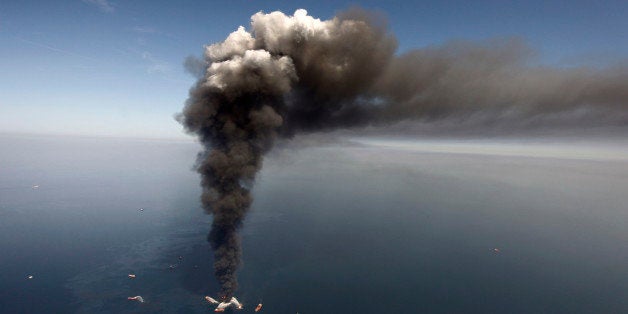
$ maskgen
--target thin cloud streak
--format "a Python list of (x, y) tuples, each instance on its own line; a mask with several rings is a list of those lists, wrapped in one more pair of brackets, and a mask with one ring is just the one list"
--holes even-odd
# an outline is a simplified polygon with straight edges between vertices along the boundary
[(137, 26), (136, 26), (132, 28), (132, 31), (142, 34), (155, 34), (159, 33), (157, 30), (151, 27)]
[(32, 45), (52, 51), (70, 55), (88, 60), (93, 61), (98, 61), (97, 59), (70, 51), (58, 48), (45, 44), (28, 40), (23, 38), (17, 37), (18, 40)]
[(106, 0), (83, 0), (83, 2), (94, 5), (98, 7), (100, 11), (107, 13), (113, 13), (115, 10), (114, 6)]
[(172, 70), (172, 66), (168, 63), (164, 61), (160, 60), (156, 58), (150, 53), (146, 51), (141, 54), (142, 58), (143, 59), (151, 63), (148, 67), (147, 69), (148, 73), (153, 74), (155, 73), (164, 74), (171, 71)]

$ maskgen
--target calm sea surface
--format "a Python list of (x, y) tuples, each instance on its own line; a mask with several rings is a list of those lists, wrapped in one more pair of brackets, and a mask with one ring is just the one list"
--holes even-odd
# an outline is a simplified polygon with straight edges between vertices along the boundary
[[(499, 143), (414, 143), (412, 147), (384, 141), (367, 141), (360, 144), (278, 149), (268, 156), (254, 188), (255, 202), (241, 232), (244, 252), (238, 297), (247, 306), (241, 313), (252, 313), (256, 303), (263, 301), (265, 313), (628, 313), (628, 157), (591, 149), (566, 148), (550, 144), (527, 146)], [(218, 291), (211, 270), (212, 257), (206, 237), (211, 219), (199, 207), (199, 177), (191, 170), (199, 145), (181, 142), (0, 135), (0, 313), (207, 313), (213, 310), (202, 298)], [(125, 300), (137, 294), (147, 301), (142, 304)]]

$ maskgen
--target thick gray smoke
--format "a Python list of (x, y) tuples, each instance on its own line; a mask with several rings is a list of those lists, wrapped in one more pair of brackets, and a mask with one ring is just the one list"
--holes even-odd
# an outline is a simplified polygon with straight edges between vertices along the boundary
[[(519, 40), (500, 40), (477, 43), (457, 41), (438, 47), (411, 51), (393, 59), (375, 87), (374, 93), (386, 100), (385, 119), (396, 120), (403, 117), (418, 118), (422, 117), (437, 118), (474, 114), (481, 111), (485, 113), (507, 113), (520, 119), (526, 119), (536, 116), (577, 111), (601, 112), (623, 116), (623, 124), (626, 120), (625, 110), (628, 106), (628, 66), (602, 70), (584, 67), (559, 69), (545, 66), (529, 66), (533, 52)], [(593, 120), (595, 115), (589, 115), (588, 119)], [(608, 121), (596, 121), (604, 124)]]
[[(416, 119), (442, 119), (453, 116), (463, 116), (477, 112), (493, 112), (498, 116), (505, 113), (524, 119), (548, 113), (582, 110), (599, 111), (623, 117), (619, 122), (626, 123), (624, 112), (628, 105), (628, 72), (626, 68), (601, 70), (587, 68), (563, 69), (529, 66), (529, 49), (515, 40), (478, 43), (460, 42), (447, 44), (443, 46), (412, 51), (395, 57), (396, 41), (380, 17), (358, 10), (351, 10), (325, 21), (308, 16), (306, 10), (297, 10), (292, 17), (279, 12), (259, 13), (252, 16), (250, 30), (240, 27), (223, 41), (206, 47), (204, 74), (192, 89), (180, 119), (187, 130), (198, 135), (205, 148), (198, 161), (198, 171), (202, 176), (202, 202), (205, 209), (214, 216), (209, 239), (215, 255), (215, 272), (224, 296), (231, 297), (237, 288), (236, 270), (240, 264), (241, 249), (237, 232), (252, 201), (249, 190), (262, 163), (262, 155), (270, 149), (278, 136), (290, 136), (295, 133), (356, 126), (373, 125)], [(190, 58), (186, 63), (187, 67), (198, 68), (197, 62)]]

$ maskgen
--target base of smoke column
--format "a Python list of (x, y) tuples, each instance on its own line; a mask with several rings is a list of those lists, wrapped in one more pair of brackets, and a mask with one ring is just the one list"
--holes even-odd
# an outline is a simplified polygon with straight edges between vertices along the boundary
[(206, 300), (210, 303), (214, 304), (218, 304), (214, 312), (223, 312), (228, 308), (234, 305), (235, 309), (239, 310), (243, 309), (243, 304), (240, 303), (237, 299), (238, 298), (232, 297), (227, 303), (226, 299), (222, 298), (220, 299), (225, 299), (221, 302), (219, 302), (213, 298), (206, 296), (205, 299)]

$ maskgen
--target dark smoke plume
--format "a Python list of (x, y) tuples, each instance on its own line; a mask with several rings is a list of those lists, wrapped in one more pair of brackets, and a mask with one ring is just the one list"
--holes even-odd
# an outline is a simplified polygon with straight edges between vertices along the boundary
[[(240, 27), (223, 41), (206, 47), (203, 75), (192, 89), (180, 118), (187, 131), (197, 134), (205, 148), (198, 161), (198, 171), (202, 176), (202, 203), (207, 212), (213, 215), (212, 228), (208, 238), (215, 253), (215, 272), (224, 296), (232, 296), (237, 287), (236, 271), (240, 263), (241, 250), (237, 232), (252, 201), (249, 189), (262, 164), (262, 155), (271, 148), (277, 136), (290, 136), (297, 132), (308, 132), (347, 127), (384, 124), (406, 120), (431, 120), (469, 116), (475, 113), (531, 119), (539, 115), (577, 110), (601, 112), (619, 117), (619, 122), (625, 124), (628, 101), (628, 72), (626, 68), (602, 70), (584, 67), (580, 68), (560, 69), (529, 65), (531, 51), (517, 39), (478, 43), (458, 42), (408, 52), (395, 57), (396, 40), (387, 30), (385, 21), (381, 17), (357, 9), (342, 13), (330, 20), (322, 21), (307, 15), (306, 10), (297, 10), (292, 17), (279, 12), (254, 14), (251, 18), (250, 32)], [(198, 61), (189, 58), (185, 65), (191, 69), (199, 69)]]

